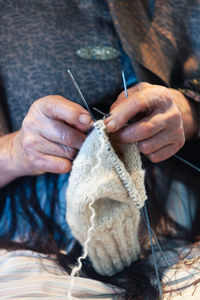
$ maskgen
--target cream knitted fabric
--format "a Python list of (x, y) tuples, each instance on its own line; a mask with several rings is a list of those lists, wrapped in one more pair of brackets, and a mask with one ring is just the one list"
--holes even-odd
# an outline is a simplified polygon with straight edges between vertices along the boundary
[(69, 185), (67, 191), (67, 220), (76, 239), (83, 245), (88, 236), (88, 230), (91, 229), (91, 208), (88, 206), (92, 204), (95, 212), (94, 225), (90, 233), (90, 240), (88, 244), (88, 254), (93, 266), (98, 273), (111, 276), (125, 267), (130, 265), (133, 261), (137, 259), (140, 249), (137, 235), (140, 218), (139, 208), (143, 207), (146, 196), (144, 184), (144, 172), (141, 166), (141, 158), (136, 144), (116, 145), (112, 145), (105, 130), (104, 122), (102, 120), (95, 123), (94, 128), (87, 138), (82, 146), (78, 155), (74, 161), (69, 181)]

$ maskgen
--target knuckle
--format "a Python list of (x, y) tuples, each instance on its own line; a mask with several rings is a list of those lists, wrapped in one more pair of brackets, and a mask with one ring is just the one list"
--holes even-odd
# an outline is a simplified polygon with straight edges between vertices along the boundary
[(50, 95), (45, 97), (44, 97), (37, 100), (38, 101), (38, 105), (45, 113), (45, 115), (50, 116), (54, 118), (59, 118), (59, 112), (61, 108), (60, 105), (60, 100), (61, 102), (63, 97), (60, 96)]
[(168, 88), (164, 86), (159, 85), (161, 86), (158, 87), (161, 92), (166, 96), (167, 95), (169, 100), (171, 101), (173, 98), (173, 97), (169, 89), (170, 88)]
[(74, 159), (77, 153), (78, 152), (74, 149), (70, 148), (69, 158), (70, 157), (72, 159)]
[(159, 86), (160, 93), (167, 103), (170, 104), (174, 103), (173, 98), (173, 97), (170, 91), (167, 87), (161, 86)]
[(169, 110), (174, 105), (174, 101), (172, 96), (168, 88), (167, 88), (163, 86), (156, 86), (156, 90), (155, 95), (156, 95), (157, 105), (165, 112), (167, 108)]
[(137, 91), (140, 91), (151, 86), (152, 85), (146, 82), (141, 82), (137, 84), (136, 87)]
[(156, 154), (152, 154), (148, 156), (150, 157), (149, 158), (151, 162), (156, 163), (160, 161), (160, 159), (158, 155)]
[(137, 91), (138, 91), (142, 90), (143, 86), (144, 86), (145, 82), (141, 82), (137, 84), (136, 87)]
[(176, 122), (177, 124), (181, 124), (182, 122), (182, 116), (179, 110), (178, 109), (174, 110), (174, 111), (171, 117), (172, 121)]
[(145, 154), (150, 154), (152, 151), (152, 147), (150, 143), (144, 142), (139, 142), (138, 145), (140, 151)]
[(27, 151), (31, 149), (33, 149), (37, 146), (38, 142), (37, 141), (34, 137), (35, 136), (30, 135), (26, 135), (28, 136), (25, 136), (22, 142), (22, 144), (23, 148)]
[(63, 149), (65, 156), (66, 157), (70, 159), (74, 158), (76, 151), (72, 148), (67, 146), (63, 146)]
[(151, 122), (149, 122), (145, 124), (145, 128), (144, 129), (145, 133), (147, 136), (151, 136), (155, 133), (156, 129), (156, 126)]
[[(45, 113), (47, 116), (51, 116), (51, 118), (60, 120), (62, 113), (64, 106), (66, 111), (65, 117), (65, 121), (69, 123), (74, 124), (78, 121), (80, 112), (81, 112), (83, 108), (80, 105), (76, 104), (76, 105), (72, 102), (67, 100), (64, 98), (60, 96), (48, 96), (46, 100), (44, 103), (45, 109)], [(64, 99), (65, 101), (62, 100)]]
[(38, 156), (35, 152), (31, 151), (27, 151), (27, 160), (29, 167), (30, 170), (38, 172), (40, 170), (42, 170), (41, 166), (42, 162), (41, 164), (41, 158), (39, 157)]
[(34, 129), (37, 127), (37, 123), (35, 119), (31, 117), (27, 116), (28, 117), (25, 117), (22, 123), (22, 127), (25, 129), (33, 130)]
[(47, 98), (44, 98), (43, 104), (45, 108), (45, 111), (47, 115), (54, 115), (54, 113), (56, 118), (57, 114), (56, 113), (58, 104), (56, 100), (55, 103), (53, 100), (52, 102), (50, 97), (45, 97)]
[(70, 133), (69, 130), (61, 130), (60, 134), (61, 140), (61, 141), (64, 145), (69, 146), (72, 144), (72, 138)]
[(136, 95), (130, 98), (130, 109), (132, 109), (132, 108), (137, 110), (138, 111), (142, 111), (145, 107), (143, 96), (140, 94), (136, 94)]
[(170, 128), (174, 130), (176, 130), (182, 127), (182, 118), (181, 114), (178, 109), (177, 110), (173, 110), (172, 112), (167, 114), (165, 122), (166, 126), (166, 127)]

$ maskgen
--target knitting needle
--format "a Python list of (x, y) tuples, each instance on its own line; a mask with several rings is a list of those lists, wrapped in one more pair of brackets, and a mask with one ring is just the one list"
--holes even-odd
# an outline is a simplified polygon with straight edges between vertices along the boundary
[(156, 275), (157, 281), (160, 297), (162, 297), (162, 286), (160, 281), (158, 267), (156, 259), (156, 256), (153, 244), (151, 232), (151, 228), (150, 226), (148, 213), (146, 203), (144, 205), (145, 218), (146, 217), (148, 231), (151, 245), (152, 253), (154, 264)]
[(88, 111), (93, 121), (96, 121), (94, 117), (95, 116), (93, 116), (88, 104), (81, 91), (71, 72), (69, 69), (67, 71), (70, 77), (70, 80), (71, 78), (73, 84), (80, 96), (83, 102), (86, 107), (86, 108)]
[(128, 94), (126, 81), (125, 77), (124, 70), (122, 70), (122, 76), (123, 84), (125, 92), (126, 99), (127, 97), (128, 99)]
[[(161, 247), (155, 234), (151, 228), (150, 226), (151, 233), (154, 238), (155, 242), (156, 242), (159, 249), (164, 258), (167, 265), (169, 268), (169, 264), (165, 255)], [(124, 70), (122, 70), (122, 76), (123, 84), (125, 92), (126, 99), (127, 97), (128, 99), (128, 94), (126, 81), (125, 76)], [(147, 223), (151, 224), (148, 222), (145, 221), (145, 217), (142, 211), (141, 209), (141, 211), (142, 215), (144, 220), (147, 226), (149, 224)], [(148, 216), (148, 212), (147, 210), (147, 214)]]
[[(160, 245), (157, 238), (152, 229), (151, 228), (151, 233), (153, 236), (159, 248), (161, 253), (164, 255), (165, 261), (165, 263), (166, 261), (169, 268), (169, 264)], [(128, 98), (128, 94), (126, 80), (124, 72), (124, 70), (122, 70), (122, 77), (124, 89), (126, 98)], [(141, 212), (144, 218), (144, 216), (142, 210), (141, 211)], [(147, 226), (148, 221), (147, 223), (145, 222)]]
[(94, 110), (100, 114), (104, 116), (104, 118), (106, 118), (110, 116), (111, 114), (110, 113), (106, 114), (100, 110), (94, 107), (92, 109)]
[[(150, 241), (152, 253), (154, 264), (156, 275), (158, 287), (159, 293), (161, 298), (162, 296), (162, 286), (160, 281), (158, 267), (156, 259), (155, 250), (154, 252), (154, 247), (152, 239), (151, 230), (149, 219), (148, 213), (146, 205), (146, 203), (144, 203), (144, 209), (146, 222), (148, 230)], [(122, 76), (123, 82), (125, 93), (126, 98), (128, 98), (128, 94), (126, 81), (125, 78), (124, 72), (122, 69)]]
[(187, 161), (178, 155), (176, 154), (173, 156), (182, 162), (186, 164), (197, 171), (200, 172), (200, 168), (199, 168)]

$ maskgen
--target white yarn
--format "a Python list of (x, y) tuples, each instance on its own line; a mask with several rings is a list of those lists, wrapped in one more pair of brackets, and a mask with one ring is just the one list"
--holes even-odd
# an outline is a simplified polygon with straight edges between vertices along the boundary
[[(72, 269), (70, 277), (71, 277), (70, 284), (68, 291), (68, 296), (69, 300), (73, 300), (72, 296), (72, 292), (74, 284), (74, 281), (75, 277), (81, 269), (82, 267), (82, 260), (86, 259), (88, 255), (88, 244), (90, 241), (91, 237), (91, 233), (95, 227), (95, 225), (94, 221), (96, 213), (95, 214), (95, 209), (92, 207), (95, 201), (95, 199), (93, 199), (93, 201), (89, 203), (89, 208), (91, 212), (90, 223), (91, 225), (87, 232), (87, 238), (84, 243), (83, 248), (83, 253), (77, 260), (78, 264)], [(101, 163), (100, 155), (104, 148), (104, 141), (101, 135), (101, 138), (102, 142), (98, 152), (97, 153), (97, 162), (96, 166), (94, 165), (91, 170), (91, 176), (93, 175), (94, 171), (100, 167)]]

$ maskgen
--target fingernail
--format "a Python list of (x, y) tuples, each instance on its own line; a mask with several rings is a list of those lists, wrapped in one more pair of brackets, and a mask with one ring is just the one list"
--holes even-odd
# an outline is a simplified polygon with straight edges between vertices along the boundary
[(106, 125), (106, 126), (109, 131), (113, 131), (116, 127), (117, 124), (115, 120), (113, 120), (109, 121)]
[(88, 125), (92, 120), (90, 116), (86, 114), (81, 114), (79, 117), (79, 121), (81, 124)]

